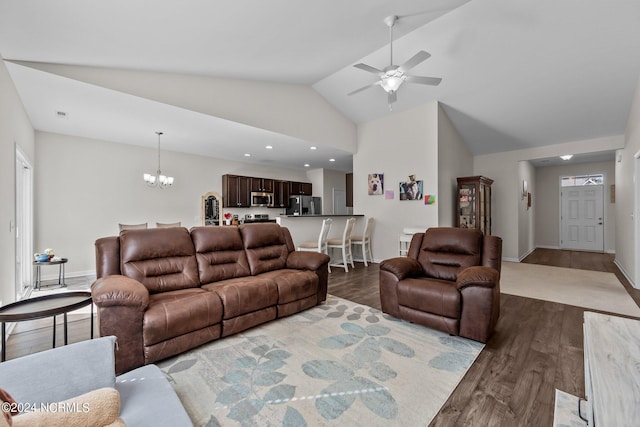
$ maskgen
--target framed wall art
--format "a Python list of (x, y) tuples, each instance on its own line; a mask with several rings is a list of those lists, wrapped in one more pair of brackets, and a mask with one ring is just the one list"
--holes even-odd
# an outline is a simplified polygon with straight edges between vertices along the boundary
[(378, 173), (368, 174), (368, 195), (384, 195), (384, 174)]

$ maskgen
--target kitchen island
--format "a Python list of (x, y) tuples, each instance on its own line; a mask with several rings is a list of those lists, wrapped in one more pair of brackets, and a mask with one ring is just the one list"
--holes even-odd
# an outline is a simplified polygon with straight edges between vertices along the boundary
[[(276, 218), (276, 222), (282, 226), (288, 228), (290, 232), (296, 248), (303, 242), (308, 241), (313, 241), (317, 242), (321, 229), (324, 218), (331, 218), (333, 222), (329, 234), (329, 238), (342, 238), (347, 219), (353, 217), (357, 219), (352, 232), (353, 235), (362, 235), (365, 224), (365, 216), (361, 214), (343, 215), (281, 215)], [(359, 249), (354, 247), (353, 252), (354, 260), (362, 260), (362, 255)]]

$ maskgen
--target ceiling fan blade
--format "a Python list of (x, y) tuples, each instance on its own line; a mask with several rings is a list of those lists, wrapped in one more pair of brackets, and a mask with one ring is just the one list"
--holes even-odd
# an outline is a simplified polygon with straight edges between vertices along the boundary
[(369, 72), (376, 74), (383, 74), (383, 71), (363, 63), (358, 63), (360, 64), (355, 64), (354, 67)]
[(388, 104), (390, 105), (395, 102), (397, 101), (397, 96), (396, 92), (392, 92), (388, 93)]
[(399, 71), (405, 72), (409, 70), (427, 59), (431, 56), (428, 52), (424, 51), (420, 51), (411, 58), (403, 64), (398, 67)]
[(406, 82), (413, 83), (429, 85), (437, 86), (442, 80), (442, 78), (429, 77), (419, 76), (406, 76)]
[(350, 96), (365, 90), (371, 87), (375, 86), (379, 86), (381, 82), (379, 81), (377, 81), (370, 84), (360, 88), (354, 91), (347, 94), (347, 96)]

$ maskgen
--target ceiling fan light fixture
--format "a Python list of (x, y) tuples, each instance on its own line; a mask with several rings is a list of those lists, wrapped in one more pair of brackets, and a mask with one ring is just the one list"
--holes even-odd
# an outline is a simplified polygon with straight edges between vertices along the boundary
[(392, 70), (384, 74), (381, 78), (381, 87), (388, 93), (392, 93), (396, 91), (405, 80), (406, 76), (400, 71), (396, 70)]

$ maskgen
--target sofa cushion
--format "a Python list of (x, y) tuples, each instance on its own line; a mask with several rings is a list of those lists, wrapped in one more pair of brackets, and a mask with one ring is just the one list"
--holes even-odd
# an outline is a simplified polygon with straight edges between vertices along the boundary
[(214, 292), (220, 297), (224, 308), (224, 313), (223, 318), (227, 320), (271, 306), (275, 306), (278, 302), (278, 290), (275, 281), (263, 278), (250, 276), (239, 278), (226, 280), (205, 285), (202, 288), (209, 291)]
[(457, 289), (454, 282), (435, 279), (415, 278), (417, 279), (406, 279), (399, 282), (397, 287), (398, 303), (400, 305), (424, 312), (451, 318), (459, 318), (461, 311), (461, 294)]
[(149, 306), (144, 315), (143, 324), (143, 335), (144, 345), (148, 346), (191, 332), (220, 323), (222, 319), (223, 310), (221, 301), (217, 294), (198, 288), (194, 288), (154, 294), (149, 297)]
[(261, 273), (285, 268), (287, 258), (289, 251), (284, 233), (278, 224), (266, 223), (258, 223), (254, 224), (243, 224), (238, 227), (241, 234), (248, 261), (252, 275), (257, 275)]
[(430, 228), (425, 232), (420, 251), (418, 255), (418, 260), (427, 276), (442, 280), (456, 281), (459, 273), (464, 269), (470, 266), (481, 265), (483, 237), (482, 231), (457, 228)]
[(189, 288), (195, 288), (199, 286), (198, 270), (194, 247), (189, 233), (186, 228), (153, 228), (155, 229), (125, 230), (120, 233), (120, 254), (122, 274), (143, 283), (151, 293), (163, 292)]
[(190, 231), (196, 252), (200, 281), (202, 285), (223, 280), (251, 275), (240, 232), (237, 227), (195, 227)]
[(120, 416), (128, 426), (191, 426), (192, 423), (178, 396), (165, 375), (156, 365), (150, 364), (128, 372), (117, 377), (115, 388), (119, 391), (121, 398), (121, 409)]
[(272, 280), (276, 283), (278, 291), (278, 304), (284, 304), (318, 294), (317, 293), (319, 282), (319, 277), (313, 272), (304, 270), (283, 269), (266, 272), (256, 277), (265, 278)]

